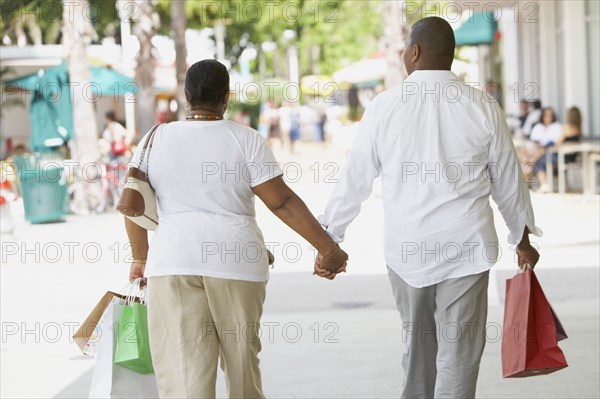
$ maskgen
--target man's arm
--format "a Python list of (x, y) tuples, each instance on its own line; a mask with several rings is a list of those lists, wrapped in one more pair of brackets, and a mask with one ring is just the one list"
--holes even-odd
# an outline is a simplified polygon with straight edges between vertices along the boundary
[(527, 263), (533, 268), (539, 259), (539, 255), (529, 242), (529, 234), (540, 236), (544, 233), (535, 226), (535, 220), (529, 190), (525, 183), (514, 146), (510, 135), (508, 126), (497, 103), (492, 103), (492, 123), (491, 130), (492, 138), (489, 151), (489, 168), (492, 198), (496, 203), (510, 231), (508, 239), (511, 244), (517, 244), (516, 250), (520, 267)]
[(370, 196), (374, 179), (379, 176), (381, 166), (377, 150), (376, 137), (377, 121), (373, 113), (374, 102), (366, 111), (360, 124), (354, 143), (343, 168), (338, 182), (333, 191), (323, 214), (319, 218), (320, 223), (326, 227), (327, 231), (337, 243), (343, 241), (346, 228), (356, 217), (360, 213), (361, 203)]

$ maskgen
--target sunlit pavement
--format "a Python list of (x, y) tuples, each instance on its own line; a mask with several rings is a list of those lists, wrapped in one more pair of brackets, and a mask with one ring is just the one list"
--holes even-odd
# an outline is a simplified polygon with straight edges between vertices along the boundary
[[(331, 282), (311, 276), (313, 251), (262, 206), (258, 204), (258, 219), (266, 241), (272, 243), (277, 260), (270, 282), (263, 323), (263, 350), (261, 357), (265, 393), (270, 397), (398, 397), (402, 378), (400, 362), (402, 350), (400, 317), (395, 310), (382, 253), (382, 217), (381, 200), (376, 186), (374, 195), (364, 203), (362, 213), (348, 230), (344, 247), (350, 254), (348, 273)], [(69, 338), (75, 325), (83, 320), (105, 291), (122, 289), (128, 274), (126, 239), (120, 215), (113, 213), (83, 217), (69, 217), (65, 223), (32, 226), (24, 222), (15, 205), (14, 210), (16, 228), (12, 236), (2, 235), (1, 298), (2, 337), (1, 358), (1, 397), (86, 397), (94, 360), (83, 356)], [(599, 397), (599, 297), (600, 221), (598, 196), (532, 194), (537, 221), (546, 234), (534, 240), (539, 246), (542, 258), (536, 270), (542, 286), (566, 328), (569, 339), (561, 343), (571, 367), (552, 375), (517, 380), (501, 378), (500, 343), (490, 331), (479, 380), (478, 396), (491, 398), (526, 397)], [(322, 211), (343, 159), (342, 151), (304, 145), (294, 157), (276, 150), (292, 186), (316, 214)], [(514, 274), (514, 259), (506, 241), (507, 231), (498, 213), (496, 219), (503, 254), (491, 275), (489, 324), (501, 325), (504, 280)], [(220, 397), (225, 394), (222, 377), (219, 382)]]

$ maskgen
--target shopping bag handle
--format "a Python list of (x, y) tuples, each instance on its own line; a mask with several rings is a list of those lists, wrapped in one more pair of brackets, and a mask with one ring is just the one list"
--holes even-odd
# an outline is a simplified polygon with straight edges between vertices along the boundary
[(120, 293), (125, 297), (126, 305), (129, 305), (135, 302), (136, 297), (140, 299), (140, 303), (145, 304), (146, 302), (146, 291), (145, 286), (140, 285), (144, 278), (137, 278), (131, 282), (127, 284), (121, 289)]
[(519, 267), (519, 272), (517, 273), (523, 273), (527, 271), (528, 270), (533, 270), (533, 269), (529, 263), (524, 263), (522, 267)]
[(146, 291), (145, 286), (142, 286), (142, 282), (144, 279), (140, 277), (135, 279), (131, 284), (130, 297), (128, 297), (128, 305), (134, 302), (137, 296), (140, 300), (141, 305), (146, 303)]

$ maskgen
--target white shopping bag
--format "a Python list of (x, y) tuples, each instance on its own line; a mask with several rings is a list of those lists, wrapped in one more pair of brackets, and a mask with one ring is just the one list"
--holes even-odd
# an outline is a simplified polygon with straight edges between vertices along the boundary
[(116, 296), (107, 308), (100, 324), (100, 332), (99, 347), (96, 358), (89, 395), (89, 399), (122, 398), (158, 398), (158, 391), (154, 373), (145, 375), (137, 373), (121, 366), (114, 364), (113, 360), (116, 340), (115, 335), (118, 330), (118, 323), (121, 316), (124, 301)]

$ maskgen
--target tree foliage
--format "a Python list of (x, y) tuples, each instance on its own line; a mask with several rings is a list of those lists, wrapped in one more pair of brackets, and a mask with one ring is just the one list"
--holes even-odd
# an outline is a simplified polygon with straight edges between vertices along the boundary
[[(318, 70), (323, 74), (331, 74), (336, 70), (352, 62), (376, 52), (378, 48), (378, 39), (381, 33), (380, 0), (336, 0), (328, 1), (306, 0), (226, 0), (222, 1), (186, 1), (186, 8), (189, 29), (200, 29), (213, 27), (217, 23), (224, 23), (226, 27), (225, 47), (228, 60), (235, 66), (239, 62), (239, 58), (244, 49), (254, 47), (259, 53), (263, 52), (262, 43), (269, 42), (276, 43), (275, 51), (264, 54), (267, 60), (267, 75), (275, 75), (273, 62), (276, 57), (284, 64), (286, 48), (292, 44), (299, 47), (301, 74), (308, 74)], [(164, 34), (170, 34), (168, 27), (171, 23), (170, 6), (171, 0), (158, 0), (157, 9), (163, 23), (160, 32)], [(287, 30), (292, 30), (297, 37), (292, 40), (286, 39), (283, 33)], [(256, 61), (252, 66), (255, 73), (258, 68)], [(317, 59), (311, 56), (311, 52), (318, 55)]]
[[(289, 45), (296, 45), (299, 50), (302, 75), (314, 73), (329, 74), (348, 64), (378, 51), (378, 40), (381, 34), (381, 0), (329, 0), (325, 1), (311, 0), (224, 0), (220, 1), (192, 0), (184, 3), (190, 29), (213, 28), (216, 22), (226, 24), (225, 46), (227, 59), (235, 66), (239, 63), (239, 58), (245, 48), (254, 47), (259, 53), (263, 52), (262, 43), (271, 42), (276, 44), (276, 50), (264, 54), (267, 76), (278, 74), (284, 77), (286, 50)], [(62, 0), (23, 0), (18, 2), (3, 2), (0, 26), (3, 36), (8, 36), (15, 45), (19, 36), (29, 44), (52, 44), (61, 42)], [(90, 5), (85, 17), (89, 19), (96, 32), (94, 43), (99, 43), (104, 37), (113, 37), (120, 44), (119, 17), (113, 0), (89, 0)], [(162, 21), (157, 33), (171, 36), (171, 2), (180, 0), (156, 0), (154, 6)], [(295, 32), (295, 38), (291, 40), (283, 36), (286, 29)], [(258, 61), (252, 64), (253, 72), (258, 70)], [(274, 64), (279, 59), (280, 71), (275, 70)]]
[[(27, 44), (59, 44), (62, 38), (63, 7), (65, 3), (61, 0), (20, 0), (18, 1), (2, 1), (0, 8), (0, 29), (2, 37), (7, 36), (13, 44), (17, 44), (19, 37)], [(81, 14), (77, 13), (73, 17), (83, 17), (91, 23), (96, 33), (93, 43), (98, 43), (105, 37), (115, 37), (119, 43), (119, 19), (116, 9), (115, 0), (88, 0), (89, 5)]]

